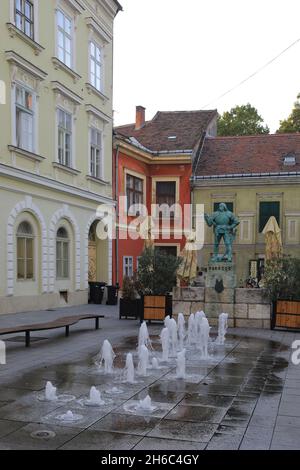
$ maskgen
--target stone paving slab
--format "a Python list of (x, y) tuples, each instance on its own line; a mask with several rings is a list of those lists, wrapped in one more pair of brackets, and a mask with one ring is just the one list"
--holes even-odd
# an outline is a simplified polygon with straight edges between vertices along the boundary
[(202, 422), (200, 423), (177, 421), (171, 421), (163, 420), (149, 433), (148, 437), (155, 437), (163, 439), (174, 439), (186, 441), (203, 442), (209, 442), (212, 436), (216, 430), (218, 426), (217, 424), (207, 424)]
[(106, 416), (98, 421), (90, 427), (91, 430), (115, 432), (126, 434), (128, 434), (129, 429), (131, 434), (137, 435), (144, 436), (150, 432), (160, 421), (161, 419), (150, 416), (137, 416), (125, 414), (115, 413), (111, 413)]
[(194, 406), (190, 405), (188, 406), (180, 404), (173, 409), (166, 417), (167, 420), (173, 420), (190, 421), (198, 423), (204, 423), (202, 422), (213, 423), (220, 423), (226, 413), (226, 408), (215, 407), (209, 406), (200, 406), (202, 405)]
[[(78, 434), (78, 429), (74, 429), (70, 428), (66, 429), (59, 426), (54, 426), (50, 425), (46, 426), (43, 424), (35, 423), (31, 423), (26, 426), (23, 422), (23, 427), (5, 437), (0, 443), (0, 450), (2, 444), (6, 449), (17, 450), (55, 450), (73, 438)], [(40, 431), (38, 432), (51, 431), (56, 435), (52, 438), (47, 439), (43, 438), (36, 438), (32, 437), (32, 433)]]
[(141, 436), (136, 436), (132, 434), (124, 434), (113, 432), (100, 431), (89, 429), (82, 432), (76, 437), (66, 444), (59, 448), (62, 450), (79, 450), (77, 449), (86, 450), (130, 450), (141, 440)]
[(190, 441), (174, 440), (168, 439), (154, 438), (146, 437), (140, 441), (134, 448), (134, 450), (151, 450), (155, 451), (164, 450), (172, 450), (180, 452), (181, 451), (200, 451), (205, 449), (207, 444), (198, 442)]

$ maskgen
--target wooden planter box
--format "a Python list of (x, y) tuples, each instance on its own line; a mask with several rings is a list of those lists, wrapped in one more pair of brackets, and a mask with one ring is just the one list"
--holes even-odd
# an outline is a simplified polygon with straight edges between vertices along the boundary
[(143, 296), (143, 315), (141, 320), (146, 321), (164, 321), (167, 315), (172, 316), (172, 295), (158, 296), (151, 295), (149, 296)]
[(130, 299), (122, 299), (121, 297), (119, 305), (119, 317), (120, 319), (125, 317), (126, 318), (130, 317), (131, 318), (140, 319), (142, 315), (142, 299), (128, 300)]
[(271, 324), (271, 329), (280, 328), (291, 330), (300, 330), (300, 300), (295, 301), (280, 299), (275, 302), (273, 302), (273, 306)]

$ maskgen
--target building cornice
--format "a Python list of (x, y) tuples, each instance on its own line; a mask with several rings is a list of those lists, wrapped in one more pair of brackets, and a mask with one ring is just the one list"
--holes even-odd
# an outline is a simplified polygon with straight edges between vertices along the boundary
[(112, 122), (112, 118), (108, 116), (93, 105), (91, 104), (86, 104), (85, 108), (87, 113), (93, 115), (104, 122), (104, 123), (108, 124)]
[[(82, 14), (85, 10), (85, 8), (81, 0), (63, 0), (66, 4), (70, 6), (76, 13), (77, 14)], [(57, 5), (60, 6), (61, 2), (61, 0), (57, 0)]]
[(64, 85), (57, 81), (52, 81), (51, 83), (53, 91), (60, 94), (64, 96), (74, 103), (75, 105), (79, 105), (82, 104), (83, 100), (80, 96), (74, 93), (73, 91), (66, 87)]
[(120, 151), (124, 151), (128, 155), (136, 159), (152, 165), (159, 164), (191, 164), (192, 156), (192, 152), (186, 152), (186, 153), (182, 151), (166, 153), (151, 153), (130, 143), (125, 142), (121, 140), (116, 139), (114, 143), (114, 147), (117, 148), (118, 147)]
[(108, 13), (114, 17), (118, 14), (118, 12), (123, 10), (122, 6), (120, 4), (117, 0), (98, 0), (98, 2), (105, 10)]
[(104, 43), (105, 44), (107, 44), (111, 42), (113, 38), (111, 33), (105, 29), (104, 28), (101, 24), (92, 17), (89, 17), (85, 19), (88, 28), (91, 30), (93, 34), (97, 35)]
[(197, 188), (203, 188), (237, 186), (246, 187), (255, 185), (262, 186), (278, 184), (282, 185), (287, 184), (300, 184), (300, 172), (288, 172), (286, 173), (272, 173), (241, 175), (212, 176), (204, 177), (191, 177), (191, 183), (192, 187)]
[(60, 182), (51, 178), (35, 174), (7, 165), (0, 163), (0, 176), (10, 177), (9, 178), (27, 183), (41, 187), (45, 189), (50, 189), (76, 197), (84, 199), (96, 203), (94, 204), (101, 203), (106, 204), (115, 205), (116, 203), (112, 198), (105, 196), (80, 188)]
[(41, 81), (46, 79), (46, 78), (48, 74), (30, 62), (25, 59), (15, 52), (11, 50), (9, 51), (5, 51), (5, 57), (8, 62), (14, 66), (20, 67), (21, 68), (26, 72), (28, 73), (36, 79)]

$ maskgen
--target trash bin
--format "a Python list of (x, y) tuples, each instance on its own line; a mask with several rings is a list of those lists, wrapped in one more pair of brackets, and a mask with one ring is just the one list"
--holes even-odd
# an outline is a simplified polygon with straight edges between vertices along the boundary
[(111, 286), (106, 286), (107, 288), (107, 300), (106, 304), (109, 305), (117, 305), (118, 303), (118, 291), (119, 287), (116, 285), (109, 285)]
[(104, 291), (106, 284), (107, 283), (101, 282), (91, 282), (89, 283), (90, 289), (90, 302), (96, 304), (101, 304), (103, 299)]

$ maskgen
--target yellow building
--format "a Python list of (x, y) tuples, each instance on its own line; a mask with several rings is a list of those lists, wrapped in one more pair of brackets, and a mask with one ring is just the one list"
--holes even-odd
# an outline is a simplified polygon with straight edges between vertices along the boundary
[(2, 97), (0, 104), (0, 221), (2, 228), (0, 235), (0, 314), (66, 305), (86, 304), (88, 297), (88, 280), (111, 282), (112, 262), (112, 246), (110, 241), (95, 242), (94, 231), (95, 223), (105, 215), (96, 208), (100, 205), (114, 206), (112, 187), (112, 97), (113, 21), (121, 6), (116, 0), (2, 0), (0, 16), (0, 77)]
[[(263, 270), (265, 254), (265, 243), (262, 231), (270, 216), (275, 216), (282, 231), (283, 247), (284, 254), (300, 257), (300, 134), (278, 134), (258, 136), (206, 138), (197, 158), (194, 163), (194, 174), (192, 179), (193, 197), (194, 204), (204, 204), (206, 213), (214, 212), (220, 202), (226, 202), (229, 210), (233, 211), (240, 219), (240, 223), (234, 245), (234, 261), (236, 265), (238, 282), (242, 284), (251, 275), (255, 277), (259, 270)], [(200, 268), (205, 268), (213, 251), (214, 238), (212, 228), (205, 227), (205, 244), (198, 257), (198, 264)]]

